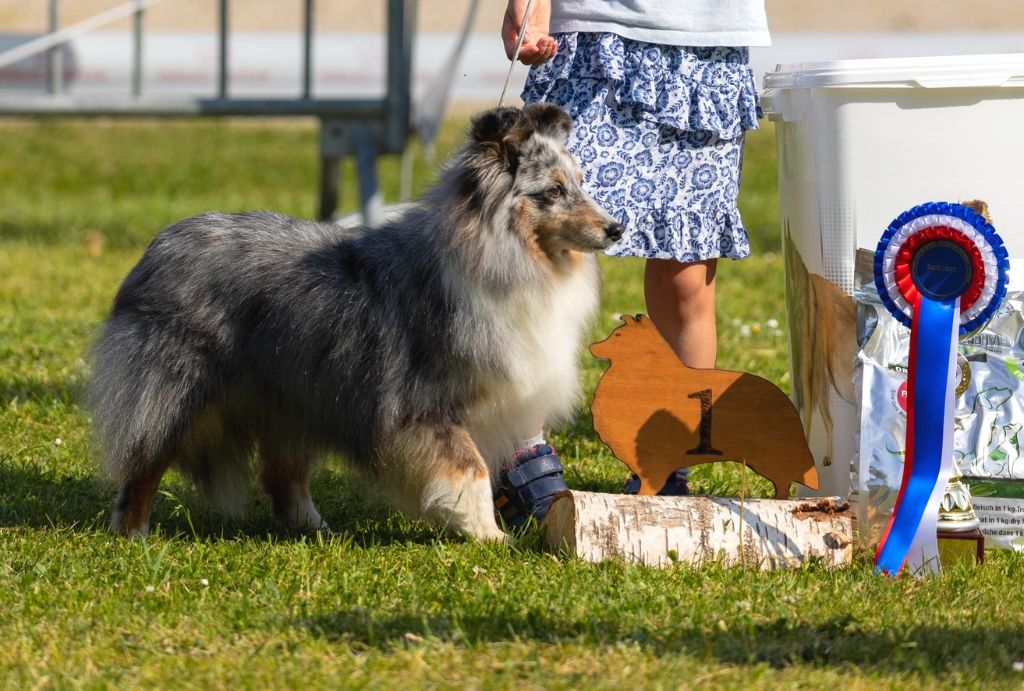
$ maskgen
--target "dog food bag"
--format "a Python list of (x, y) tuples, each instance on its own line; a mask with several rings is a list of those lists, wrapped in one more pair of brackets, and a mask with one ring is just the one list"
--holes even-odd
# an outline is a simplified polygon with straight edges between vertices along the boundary
[[(1024, 550), (1024, 347), (1024, 291), (1014, 283), (1012, 267), (1010, 290), (998, 313), (982, 331), (959, 343), (955, 406), (954, 445), (955, 462), (971, 492), (987, 546)], [(858, 518), (862, 541), (870, 547), (876, 545), (892, 511), (902, 479), (906, 429), (907, 371), (910, 331), (890, 315), (875, 293), (870, 261), (861, 250), (857, 260), (858, 352), (854, 381), (860, 414), (859, 435), (851, 469), (851, 502)]]

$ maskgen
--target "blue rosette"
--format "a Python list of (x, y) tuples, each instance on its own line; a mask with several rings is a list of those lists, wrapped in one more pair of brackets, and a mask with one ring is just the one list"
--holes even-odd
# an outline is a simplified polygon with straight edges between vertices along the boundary
[(903, 479), (895, 506), (876, 553), (876, 571), (896, 576), (906, 564), (915, 572), (939, 569), (936, 532), (939, 504), (952, 470), (953, 406), (956, 355), (959, 338), (977, 332), (992, 318), (1006, 295), (1009, 263), (1006, 248), (989, 221), (971, 208), (955, 203), (931, 202), (914, 207), (895, 218), (882, 235), (874, 257), (874, 277), (879, 296), (891, 313), (911, 330), (908, 376), (907, 428)]

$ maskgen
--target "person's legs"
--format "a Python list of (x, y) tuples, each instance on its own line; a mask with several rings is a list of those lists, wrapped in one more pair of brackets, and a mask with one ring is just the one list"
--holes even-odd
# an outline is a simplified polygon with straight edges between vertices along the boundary
[[(689, 263), (658, 259), (647, 259), (645, 267), (644, 285), (647, 313), (661, 334), (683, 363), (696, 368), (713, 368), (716, 362), (717, 348), (717, 334), (715, 316), (715, 279), (717, 260), (713, 259)], [(689, 493), (688, 484), (689, 468), (674, 471), (658, 494), (681, 495)], [(634, 473), (626, 484), (626, 493), (636, 493), (640, 488), (639, 479)]]
[(713, 368), (716, 362), (717, 336), (715, 317), (715, 277), (717, 260), (713, 259), (685, 264), (671, 260), (647, 259), (644, 280), (646, 305), (648, 314), (660, 333), (684, 363), (694, 368)]

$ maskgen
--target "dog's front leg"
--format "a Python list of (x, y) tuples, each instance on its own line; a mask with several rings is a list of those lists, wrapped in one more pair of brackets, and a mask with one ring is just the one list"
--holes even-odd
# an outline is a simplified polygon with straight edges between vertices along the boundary
[(419, 425), (402, 432), (393, 450), (390, 472), (397, 471), (405, 477), (405, 492), (415, 497), (421, 514), (426, 519), (451, 531), (462, 533), (483, 541), (509, 541), (496, 522), (489, 471), (469, 433), (464, 427), (453, 424)]

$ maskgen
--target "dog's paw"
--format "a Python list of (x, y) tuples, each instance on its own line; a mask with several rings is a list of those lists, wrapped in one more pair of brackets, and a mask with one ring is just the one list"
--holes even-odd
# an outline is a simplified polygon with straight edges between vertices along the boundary
[(511, 546), (514, 542), (514, 538), (496, 527), (492, 530), (488, 530), (470, 533), (471, 537), (486, 543), (503, 544)]
[(288, 521), (288, 528), (292, 530), (304, 533), (315, 534), (319, 533), (328, 536), (332, 535), (333, 531), (324, 519), (317, 517), (316, 521), (311, 520), (303, 521)]
[(315, 526), (309, 525), (307, 524), (303, 529), (313, 533), (317, 533), (322, 534), (326, 537), (333, 535), (334, 531), (330, 527), (327, 522), (321, 519), (319, 525)]
[(111, 533), (125, 537), (131, 540), (142, 540), (148, 537), (150, 528), (148, 522), (129, 521), (125, 513), (115, 509), (111, 517), (109, 528)]
[(319, 532), (327, 535), (332, 532), (326, 521), (322, 517), (310, 499), (298, 501), (288, 510), (278, 513), (278, 517), (283, 520), (290, 529), (303, 532), (315, 533)]

